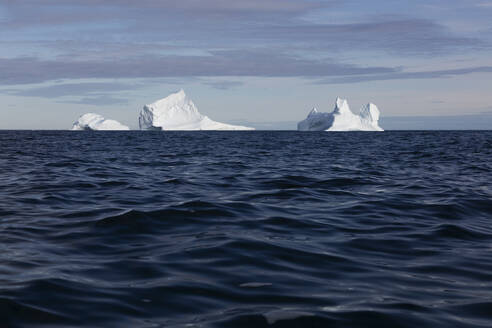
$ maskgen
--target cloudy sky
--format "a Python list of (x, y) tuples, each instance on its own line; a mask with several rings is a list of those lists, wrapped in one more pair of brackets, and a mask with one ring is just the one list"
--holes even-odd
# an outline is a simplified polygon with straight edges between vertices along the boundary
[(0, 0), (0, 129), (67, 129), (80, 114), (93, 111), (136, 128), (138, 113), (142, 106), (183, 88), (203, 113), (218, 121), (241, 123), (293, 122), (303, 119), (312, 107), (331, 112), (336, 96), (347, 97), (353, 110), (370, 101), (378, 104), (384, 117), (466, 117), (492, 118), (492, 0), (373, 0), (33, 0)]

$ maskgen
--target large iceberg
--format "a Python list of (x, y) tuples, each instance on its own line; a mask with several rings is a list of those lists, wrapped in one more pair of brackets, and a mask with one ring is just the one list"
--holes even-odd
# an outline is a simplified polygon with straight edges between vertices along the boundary
[(232, 125), (216, 122), (201, 114), (199, 112), (194, 103), (188, 98), (183, 90), (172, 94), (165, 98), (144, 106), (140, 113), (139, 120), (139, 126), (141, 130), (255, 130), (252, 128)]
[(315, 108), (309, 113), (306, 119), (298, 123), (298, 130), (301, 131), (384, 131), (378, 124), (380, 113), (376, 105), (370, 103), (362, 107), (358, 115), (354, 114), (350, 109), (346, 99), (337, 98), (334, 111), (330, 113), (324, 112), (320, 112)]
[(130, 128), (114, 120), (106, 119), (102, 116), (98, 114), (92, 113), (88, 113), (79, 117), (79, 118), (73, 125), (71, 130), (130, 130)]

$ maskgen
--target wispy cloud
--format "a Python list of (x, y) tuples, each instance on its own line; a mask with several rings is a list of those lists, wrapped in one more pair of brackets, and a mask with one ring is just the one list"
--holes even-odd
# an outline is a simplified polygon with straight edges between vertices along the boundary
[(138, 1), (130, 0), (45, 0), (41, 1), (33, 0), (24, 0), (22, 1), (8, 1), (3, 5), (7, 10), (9, 14), (4, 26), (19, 28), (33, 26), (72, 24), (77, 24), (83, 22), (97, 22), (108, 23), (116, 21), (127, 23), (132, 23), (138, 26), (145, 26), (146, 23), (153, 27), (157, 23), (163, 26), (187, 18), (186, 22), (181, 21), (184, 28), (188, 25), (195, 26), (216, 20), (234, 21), (241, 20), (256, 21), (266, 17), (275, 20), (301, 16), (315, 9), (328, 7), (339, 0), (308, 1), (302, 0), (249, 0), (245, 1), (215, 0), (142, 0)]
[(482, 1), (484, 2), (480, 2), (476, 4), (477, 7), (484, 8), (492, 8), (492, 1), (487, 1), (489, 2)]
[(140, 87), (136, 84), (133, 84), (101, 82), (96, 83), (92, 82), (83, 82), (79, 83), (61, 83), (53, 85), (15, 89), (7, 89), (2, 92), (12, 95), (24, 97), (61, 98), (59, 97), (93, 95), (97, 94), (121, 91), (134, 90)]
[(40, 60), (36, 58), (24, 58), (0, 59), (0, 84), (6, 85), (36, 83), (53, 80), (62, 79), (107, 78), (149, 78), (182, 77), (245, 76), (281, 77), (308, 76), (334, 76), (357, 75), (395, 72), (396, 69), (388, 67), (361, 67), (356, 65), (344, 64), (328, 59), (324, 60), (312, 60), (275, 53), (264, 50), (260, 51), (242, 50), (244, 51), (215, 51), (206, 56), (173, 56), (151, 57), (144, 60), (132, 59), (122, 59), (118, 61), (56, 61)]
[[(399, 15), (362, 16), (357, 20), (336, 23), (329, 20), (309, 20), (305, 16), (321, 10), (330, 13), (333, 8), (342, 8), (347, 1), (335, 0), (324, 1), (318, 0), (160, 0), (71, 0), (33, 0), (3, 2), (7, 19), (0, 22), (0, 46), (5, 50), (0, 55), (0, 85), (39, 83), (61, 79), (168, 78), (254, 76), (259, 77), (317, 77), (323, 83), (348, 83), (366, 81), (417, 78), (433, 78), (467, 74), (466, 70), (407, 73), (401, 64), (399, 68), (385, 63), (366, 65), (366, 57), (374, 64), (376, 56), (391, 56), (399, 58), (411, 58), (416, 55), (430, 56), (455, 54), (478, 49), (489, 49), (489, 44), (483, 40), (454, 33), (436, 20)], [(225, 89), (238, 86), (240, 82), (208, 82), (211, 87)], [(61, 88), (29, 91), (47, 95), (61, 91)], [(480, 4), (490, 3), (482, 0)]]
[(43, 86), (19, 86), (15, 88), (6, 88), (0, 89), (0, 94), (5, 94), (18, 97), (34, 97), (52, 99), (59, 103), (66, 103), (104, 106), (113, 105), (122, 105), (128, 103), (128, 96), (125, 92), (122, 96), (121, 92), (126, 91), (135, 90), (143, 86), (135, 83), (103, 82), (91, 82), (67, 83), (63, 81), (53, 85)]
[(119, 98), (108, 95), (101, 95), (98, 96), (83, 97), (79, 99), (68, 99), (57, 101), (59, 103), (67, 103), (87, 105), (107, 106), (110, 105), (123, 105), (128, 104), (128, 99)]
[(222, 90), (226, 90), (244, 85), (244, 83), (239, 81), (229, 81), (225, 80), (227, 81), (207, 81), (202, 83), (209, 86), (210, 86), (216, 89)]
[(377, 74), (361, 76), (349, 76), (337, 78), (320, 79), (315, 82), (317, 84), (344, 84), (365, 82), (374, 81), (400, 80), (411, 79), (428, 79), (447, 78), (460, 75), (465, 75), (475, 73), (492, 73), (492, 66), (481, 66), (479, 67), (474, 67), (455, 69), (413, 72), (395, 72), (388, 74)]
[(258, 38), (263, 38), (273, 40), (294, 40), (320, 48), (329, 49), (334, 52), (339, 53), (349, 50), (361, 50), (372, 51), (377, 50), (395, 54), (422, 54), (426, 55), (449, 52), (468, 48), (489, 47), (486, 43), (478, 39), (454, 35), (443, 26), (427, 19), (396, 19), (386, 16), (385, 19), (377, 22), (366, 22), (342, 24), (315, 24), (275, 26), (258, 31)]
[[(122, 58), (137, 53), (143, 56), (151, 50), (148, 45), (154, 44), (156, 49), (163, 45), (193, 47), (198, 50), (223, 49), (231, 50), (240, 48), (265, 46), (278, 48), (321, 49), (339, 53), (364, 50), (400, 54), (431, 54), (460, 51), (470, 48), (485, 47), (483, 40), (455, 34), (435, 20), (398, 15), (361, 16), (356, 22), (334, 23), (328, 21), (315, 23), (302, 18), (307, 14), (320, 9), (336, 8), (345, 2), (338, 0), (327, 1), (287, 0), (245, 0), (237, 1), (215, 0), (143, 0), (139, 1), (127, 0), (74, 0), (69, 2), (60, 0), (48, 0), (44, 1), (27, 0), (7, 2), (9, 11), (8, 20), (0, 24), (4, 35), (13, 38), (22, 30), (24, 37), (38, 38), (41, 29), (46, 40), (74, 40), (74, 34), (81, 44), (87, 43), (94, 52), (119, 45)], [(99, 49), (93, 47), (97, 42), (101, 43)]]
[(310, 1), (288, 0), (256, 0), (240, 1), (218, 0), (209, 0), (205, 1), (201, 0), (140, 0), (137, 2), (133, 0), (71, 0), (68, 2), (65, 0), (43, 0), (41, 4), (38, 0), (23, 0), (21, 1), (7, 0), (6, 5), (11, 8), (21, 5), (45, 7), (65, 7), (70, 6), (75, 7), (79, 6), (96, 8), (107, 7), (125, 7), (174, 10), (177, 9), (184, 9), (188, 11), (215, 11), (219, 10), (230, 11), (277, 12), (297, 12), (327, 6), (327, 4), (335, 2), (330, 0), (326, 1), (314, 0)]

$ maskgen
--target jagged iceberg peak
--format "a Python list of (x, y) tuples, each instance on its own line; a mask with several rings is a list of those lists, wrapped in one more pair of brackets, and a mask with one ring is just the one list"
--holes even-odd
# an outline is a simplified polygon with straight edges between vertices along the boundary
[(318, 112), (317, 108), (313, 108), (310, 112), (305, 120), (298, 123), (298, 131), (320, 131), (329, 129), (333, 122), (333, 113), (328, 113)]
[(339, 97), (337, 97), (335, 106), (334, 113), (344, 114), (351, 113), (352, 113), (348, 104), (347, 100)]
[(313, 116), (317, 114), (318, 112), (317, 108), (315, 106), (310, 112), (308, 115), (309, 116)]
[(198, 111), (195, 105), (185, 94), (184, 90), (179, 90), (181, 91), (172, 94), (151, 104), (145, 105), (140, 114), (139, 121), (140, 129), (155, 129), (172, 130), (176, 127), (182, 126), (188, 124), (193, 124), (201, 121), (205, 118)]
[(311, 110), (306, 119), (298, 123), (298, 130), (301, 131), (384, 131), (378, 124), (380, 113), (376, 105), (369, 103), (361, 108), (359, 115), (354, 114), (350, 109), (347, 100), (340, 98), (336, 98), (334, 111), (330, 113), (324, 112), (319, 112), (315, 109)]
[(379, 121), (380, 113), (379, 109), (376, 105), (372, 103), (369, 103), (365, 105), (360, 109), (360, 113), (359, 115), (364, 119), (370, 122), (376, 123)]
[(201, 114), (199, 112), (192, 100), (187, 97), (183, 89), (172, 94), (165, 98), (144, 106), (139, 117), (139, 125), (141, 130), (254, 130), (251, 128), (232, 125), (216, 122)]
[(106, 119), (102, 116), (98, 114), (92, 113), (87, 113), (80, 116), (78, 120), (72, 126), (71, 130), (130, 130), (130, 128), (114, 120)]

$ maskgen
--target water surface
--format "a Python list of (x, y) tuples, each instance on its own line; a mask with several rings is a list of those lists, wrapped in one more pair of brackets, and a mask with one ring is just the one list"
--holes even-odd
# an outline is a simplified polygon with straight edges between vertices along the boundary
[(100, 132), (0, 131), (0, 325), (11, 327), (348, 327), (490, 327), (492, 307), (492, 132), (392, 132), (376, 133), (220, 132)]

